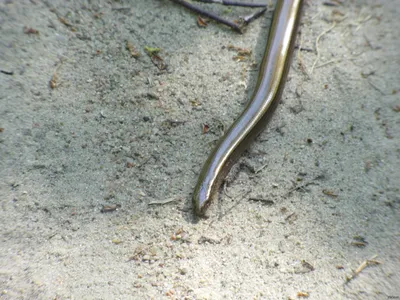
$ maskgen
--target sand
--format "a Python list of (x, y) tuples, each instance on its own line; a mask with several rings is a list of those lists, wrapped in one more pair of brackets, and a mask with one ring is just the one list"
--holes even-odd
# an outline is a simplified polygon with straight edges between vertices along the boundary
[[(308, 295), (308, 299), (400, 299), (400, 24), (400, 7), (395, 0), (346, 1), (340, 6), (328, 6), (319, 1), (307, 1), (292, 65), (281, 103), (267, 128), (246, 152), (228, 177), (223, 190), (210, 209), (208, 219), (196, 220), (192, 214), (191, 195), (201, 168), (216, 141), (239, 114), (250, 97), (257, 77), (257, 67), (263, 54), (272, 12), (267, 13), (249, 25), (242, 35), (212, 21), (203, 29), (196, 24), (196, 15), (167, 0), (101, 1), (0, 0), (0, 214), (1, 226), (0, 299), (295, 299)], [(231, 19), (255, 10), (203, 4), (202, 7)], [(159, 70), (146, 53), (144, 47), (158, 47), (167, 70)], [(228, 45), (252, 50), (251, 57), (239, 62)], [(127, 47), (127, 42), (134, 47), (141, 56), (134, 58)], [(210, 128), (203, 134), (204, 123)]]

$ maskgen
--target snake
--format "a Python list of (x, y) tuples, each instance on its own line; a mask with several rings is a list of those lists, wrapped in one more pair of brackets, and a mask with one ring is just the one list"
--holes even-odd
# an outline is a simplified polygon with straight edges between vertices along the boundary
[(195, 215), (203, 216), (217, 193), (225, 177), (243, 153), (266, 126), (277, 106), (281, 97), (291, 63), (291, 59), (302, 12), (303, 0), (278, 0), (274, 11), (264, 55), (260, 66), (256, 85), (253, 94), (243, 111), (220, 139), (203, 166), (193, 193), (193, 203)]

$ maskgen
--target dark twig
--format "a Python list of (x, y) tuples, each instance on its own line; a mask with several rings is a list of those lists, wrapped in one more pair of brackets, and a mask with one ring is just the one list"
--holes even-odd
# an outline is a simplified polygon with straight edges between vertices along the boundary
[(0, 72), (6, 75), (13, 75), (14, 73), (15, 72), (11, 71), (0, 70)]
[(254, 8), (257, 7), (264, 7), (267, 5), (264, 3), (250, 3), (234, 1), (224, 0), (197, 0), (195, 1), (206, 3), (212, 3), (225, 5), (230, 6), (252, 7)]
[(247, 24), (256, 19), (264, 13), (267, 9), (268, 8), (264, 8), (250, 15), (246, 16), (241, 16), (240, 19), (243, 20), (244, 23)]
[(226, 20), (213, 13), (205, 11), (199, 7), (193, 5), (183, 0), (170, 0), (185, 7), (195, 12), (221, 23), (230, 27), (236, 31), (240, 33), (242, 33), (241, 27), (237, 24), (228, 20)]

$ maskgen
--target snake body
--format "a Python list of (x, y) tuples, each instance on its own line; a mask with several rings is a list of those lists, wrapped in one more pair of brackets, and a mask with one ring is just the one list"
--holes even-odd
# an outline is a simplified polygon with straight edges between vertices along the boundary
[(213, 197), (217, 192), (224, 178), (237, 160), (250, 143), (264, 128), (271, 117), (280, 100), (290, 66), (297, 30), (300, 20), (301, 11), (303, 0), (278, 0), (274, 13), (266, 48), (259, 72), (257, 83), (251, 99), (244, 110), (219, 141), (217, 145), (206, 161), (200, 174), (193, 195), (193, 201), (195, 213), (200, 216), (204, 214)]

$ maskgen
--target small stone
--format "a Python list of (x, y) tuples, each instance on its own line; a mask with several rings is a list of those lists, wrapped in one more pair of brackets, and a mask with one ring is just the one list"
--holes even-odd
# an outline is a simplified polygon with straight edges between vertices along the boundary
[(148, 92), (147, 95), (148, 98), (151, 99), (157, 100), (160, 98), (153, 92)]
[(179, 268), (179, 273), (182, 275), (186, 275), (188, 271), (188, 269), (184, 267), (183, 268)]

